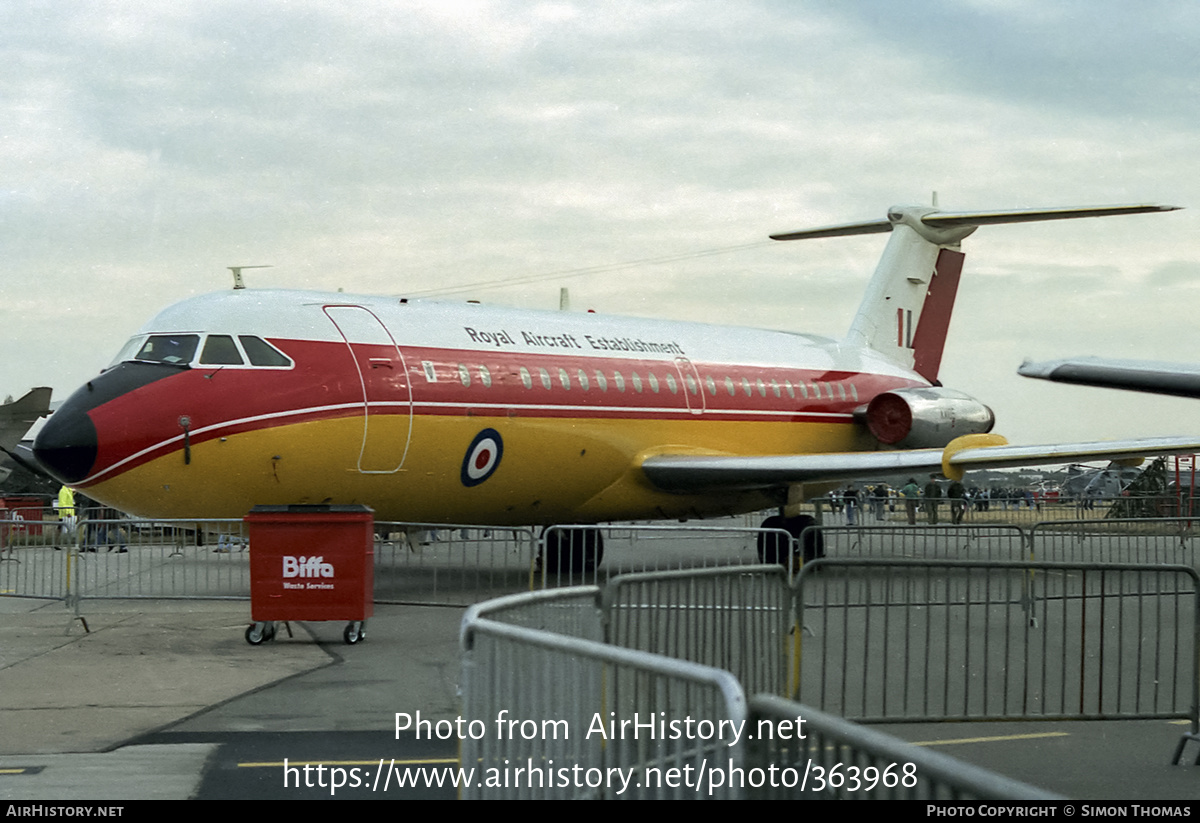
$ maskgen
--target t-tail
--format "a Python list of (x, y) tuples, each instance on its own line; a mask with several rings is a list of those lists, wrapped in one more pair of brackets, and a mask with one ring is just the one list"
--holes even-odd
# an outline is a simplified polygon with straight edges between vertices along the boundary
[(1128, 205), (975, 212), (943, 212), (935, 207), (897, 206), (889, 209), (886, 219), (852, 223), (772, 235), (778, 241), (892, 232), (849, 331), (846, 342), (872, 348), (905, 368), (911, 368), (931, 383), (938, 384), (938, 374), (964, 259), (960, 242), (982, 225), (1175, 211), (1177, 206), (1137, 204)]

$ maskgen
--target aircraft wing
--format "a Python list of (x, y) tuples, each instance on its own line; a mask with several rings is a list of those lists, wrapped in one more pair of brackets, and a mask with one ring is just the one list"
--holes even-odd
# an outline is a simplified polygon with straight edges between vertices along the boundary
[(1082, 357), (1034, 363), (1026, 362), (1018, 369), (1018, 373), (1024, 376), (1064, 383), (1122, 389), (1200, 399), (1200, 364), (1184, 364), (1129, 360), (1117, 360), (1092, 357)]
[[(993, 469), (1102, 460), (1130, 461), (1153, 455), (1200, 453), (1200, 437), (1174, 437), (1033, 446), (981, 445), (992, 435), (969, 435), (954, 441), (944, 449), (903, 450), (848, 453), (746, 456), (659, 455), (646, 458), (642, 464), (643, 472), (653, 485), (665, 491), (687, 493), (711, 490), (747, 490), (785, 487), (793, 484), (876, 478), (881, 475), (904, 473), (920, 474), (939, 473), (956, 480), (968, 469)], [(990, 442), (1004, 442), (1001, 437)]]
[(7, 451), (14, 449), (37, 419), (49, 413), (49, 406), (52, 390), (46, 386), (33, 389), (17, 400), (0, 405), (0, 449)]

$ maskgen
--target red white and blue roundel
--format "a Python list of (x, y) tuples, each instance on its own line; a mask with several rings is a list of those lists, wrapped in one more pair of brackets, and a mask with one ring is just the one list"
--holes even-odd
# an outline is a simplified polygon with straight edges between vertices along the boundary
[(461, 467), (461, 482), (468, 487), (476, 486), (489, 478), (499, 465), (503, 451), (503, 443), (500, 434), (493, 429), (487, 428), (478, 433), (467, 450)]

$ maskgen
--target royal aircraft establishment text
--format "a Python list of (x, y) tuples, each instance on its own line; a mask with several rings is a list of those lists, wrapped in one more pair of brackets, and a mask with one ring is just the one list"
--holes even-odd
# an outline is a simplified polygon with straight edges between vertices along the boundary
[[(589, 335), (581, 335), (589, 348), (594, 350), (685, 355), (684, 349), (676, 342), (649, 341), (625, 337), (604, 337)], [(543, 348), (584, 349), (585, 345), (572, 334), (545, 335), (521, 330), (518, 335), (525, 346)], [(506, 346), (519, 346), (516, 338), (507, 331), (480, 331), (470, 327), (463, 327), (468, 336), (475, 344), (500, 348)]]

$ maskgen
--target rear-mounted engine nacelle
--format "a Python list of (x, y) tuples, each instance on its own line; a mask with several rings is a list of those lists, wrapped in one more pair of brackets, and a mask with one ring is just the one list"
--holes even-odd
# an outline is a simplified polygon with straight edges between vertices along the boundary
[(904, 448), (941, 448), (960, 435), (986, 433), (992, 429), (996, 418), (990, 408), (964, 393), (944, 388), (908, 388), (895, 390), (875, 396), (866, 408), (865, 419), (870, 432), (882, 443)]

